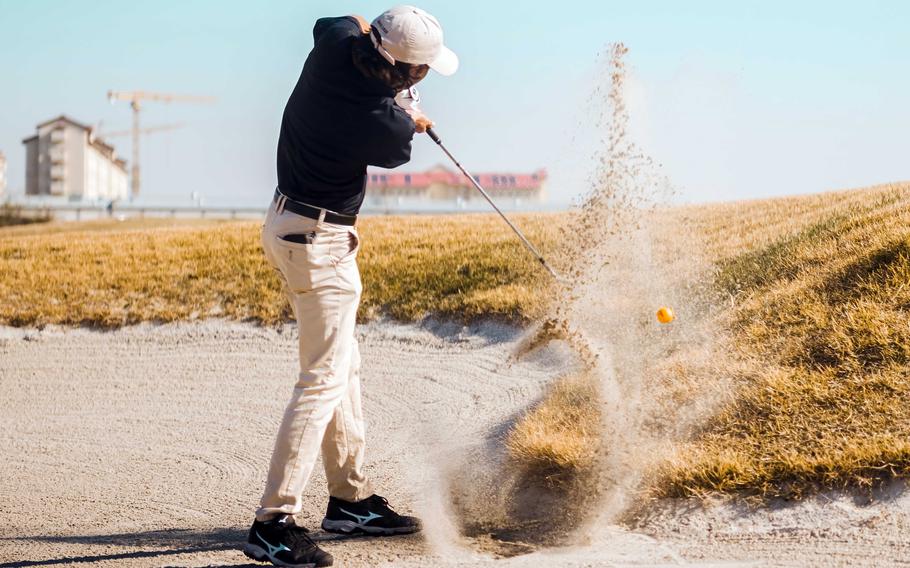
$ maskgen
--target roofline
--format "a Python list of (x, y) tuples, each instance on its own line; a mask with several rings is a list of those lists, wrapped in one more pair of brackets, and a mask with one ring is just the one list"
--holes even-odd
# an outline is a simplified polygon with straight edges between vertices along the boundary
[(85, 125), (74, 120), (70, 118), (65, 115), (61, 114), (59, 116), (41, 123), (36, 126), (37, 130), (52, 123), (60, 121), (64, 121), (69, 123), (84, 130), (91, 130), (91, 127)]
[(128, 173), (125, 160), (116, 155), (116, 149), (111, 145), (103, 141), (99, 138), (91, 137), (89, 141), (90, 146), (101, 152), (104, 157), (120, 169), (125, 173)]
[(22, 143), (25, 144), (34, 140), (38, 138), (38, 135), (36, 134), (22, 140)]
[(115, 148), (111, 145), (105, 142), (101, 139), (93, 136), (90, 140), (90, 144), (93, 146), (100, 147), (109, 152), (114, 152)]

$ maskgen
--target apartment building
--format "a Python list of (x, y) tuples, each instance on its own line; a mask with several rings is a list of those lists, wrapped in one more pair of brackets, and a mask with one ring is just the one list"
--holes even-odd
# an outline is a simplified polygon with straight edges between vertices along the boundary
[(68, 198), (73, 201), (106, 201), (126, 199), (128, 195), (128, 176), (125, 161), (118, 157), (113, 147), (95, 136), (91, 128), (62, 115), (37, 125), (35, 135), (23, 140), (26, 150), (26, 195)]

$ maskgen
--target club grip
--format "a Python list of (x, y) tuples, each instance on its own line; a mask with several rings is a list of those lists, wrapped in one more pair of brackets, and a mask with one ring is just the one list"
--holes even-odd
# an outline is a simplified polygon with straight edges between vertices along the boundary
[(432, 128), (427, 128), (426, 132), (433, 141), (438, 144), (441, 144), (441, 140), (440, 138)]

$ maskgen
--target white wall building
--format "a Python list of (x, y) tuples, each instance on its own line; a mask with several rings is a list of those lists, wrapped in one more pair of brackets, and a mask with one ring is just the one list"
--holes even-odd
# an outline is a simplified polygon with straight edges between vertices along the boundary
[(6, 172), (7, 168), (7, 161), (4, 153), (0, 150), (0, 202), (4, 201), (6, 196), (7, 182)]
[(22, 141), (26, 148), (26, 195), (37, 196), (65, 197), (75, 201), (118, 200), (128, 198), (127, 171), (125, 161), (118, 158), (113, 147), (94, 136), (91, 128), (76, 122), (65, 116), (61, 116), (38, 125), (36, 134)]

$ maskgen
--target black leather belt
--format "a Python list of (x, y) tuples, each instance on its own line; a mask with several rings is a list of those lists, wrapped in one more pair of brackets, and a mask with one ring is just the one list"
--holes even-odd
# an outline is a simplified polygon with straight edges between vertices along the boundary
[(354, 226), (357, 219), (356, 215), (348, 215), (337, 213), (292, 200), (283, 195), (279, 190), (276, 190), (274, 200), (276, 203), (283, 199), (284, 201), (283, 209), (308, 218), (319, 220), (323, 214), (322, 220), (328, 223), (349, 226)]

